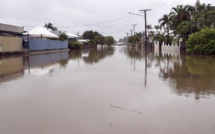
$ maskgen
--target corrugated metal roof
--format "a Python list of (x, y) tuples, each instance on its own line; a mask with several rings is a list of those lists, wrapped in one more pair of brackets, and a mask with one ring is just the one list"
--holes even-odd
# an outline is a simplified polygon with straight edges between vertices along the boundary
[(21, 33), (25, 30), (24, 29), (23, 27), (14, 26), (6, 24), (4, 24), (0, 23), (0, 31), (10, 32), (17, 33)]
[(57, 35), (52, 33), (45, 28), (41, 27), (35, 27), (29, 31), (27, 31), (29, 32), (24, 34), (27, 35), (29, 34), (31, 37), (41, 37), (42, 34), (42, 37), (49, 38), (59, 38)]

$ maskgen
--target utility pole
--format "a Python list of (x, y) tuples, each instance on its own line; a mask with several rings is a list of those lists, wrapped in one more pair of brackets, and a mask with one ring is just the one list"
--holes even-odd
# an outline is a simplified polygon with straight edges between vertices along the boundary
[(151, 9), (142, 9), (144, 10), (140, 10), (138, 11), (143, 11), (144, 12), (145, 22), (145, 48), (147, 51), (147, 16), (146, 12), (149, 11), (151, 11)]
[(135, 26), (138, 24), (133, 24), (132, 27), (133, 25), (134, 36), (135, 34)]
[(131, 32), (131, 37), (132, 35), (132, 31), (134, 30), (130, 30)]
[(140, 10), (138, 11), (143, 11), (144, 12), (145, 22), (145, 86), (147, 86), (147, 54), (148, 56), (147, 51), (147, 14), (146, 13), (147, 11), (151, 11), (151, 9), (143, 9), (145, 10)]

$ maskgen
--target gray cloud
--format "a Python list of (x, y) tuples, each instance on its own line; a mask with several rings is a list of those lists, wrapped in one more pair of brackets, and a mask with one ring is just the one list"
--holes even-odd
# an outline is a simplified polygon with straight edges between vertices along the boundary
[[(9, 0), (5, 1), (1, 0), (3, 4), (0, 4), (0, 22), (10, 24), (21, 26), (28, 26), (24, 28), (27, 30), (33, 27), (28, 27), (30, 26), (44, 26), (45, 23), (51, 22), (62, 30), (82, 33), (86, 30), (95, 30), (106, 35), (112, 35), (118, 38), (125, 36), (125, 33), (132, 29), (131, 24), (137, 24), (136, 31), (138, 32), (144, 30), (144, 21), (143, 17), (135, 16), (116, 21), (94, 25), (82, 27), (71, 27), (74, 26), (81, 26), (87, 24), (92, 24), (112, 20), (129, 16), (128, 12), (140, 13), (139, 10), (142, 9), (150, 8), (153, 10), (148, 13), (148, 23), (153, 25), (158, 24), (158, 19), (162, 17), (163, 14), (168, 13), (172, 7), (178, 4), (194, 4), (196, 0), (132, 0), (89, 0), (91, 1), (83, 0), (15, 0)], [(215, 0), (201, 0), (201, 2), (210, 3), (215, 5)]]

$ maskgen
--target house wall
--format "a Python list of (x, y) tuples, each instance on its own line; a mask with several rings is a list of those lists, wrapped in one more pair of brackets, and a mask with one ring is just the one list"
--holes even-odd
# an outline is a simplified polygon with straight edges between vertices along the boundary
[(51, 40), (42, 39), (34, 38), (29, 38), (29, 51), (35, 51), (48, 50), (63, 49), (68, 49), (68, 41)]
[(0, 36), (0, 51), (1, 53), (12, 52), (21, 52), (22, 50), (22, 38), (18, 37), (12, 37)]

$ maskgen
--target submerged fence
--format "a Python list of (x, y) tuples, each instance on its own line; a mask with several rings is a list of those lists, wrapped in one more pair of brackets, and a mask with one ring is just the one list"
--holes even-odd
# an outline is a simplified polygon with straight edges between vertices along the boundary
[[(173, 45), (169, 46), (171, 45), (165, 45), (164, 42), (161, 46), (161, 52), (162, 54), (166, 54), (179, 55), (180, 53), (180, 44), (179, 46), (177, 45)], [(155, 52), (159, 53), (159, 42), (154, 42), (154, 46)]]
[(37, 51), (48, 50), (63, 49), (67, 49), (68, 47), (68, 41), (51, 40), (43, 39), (33, 38), (29, 38), (29, 51)]

